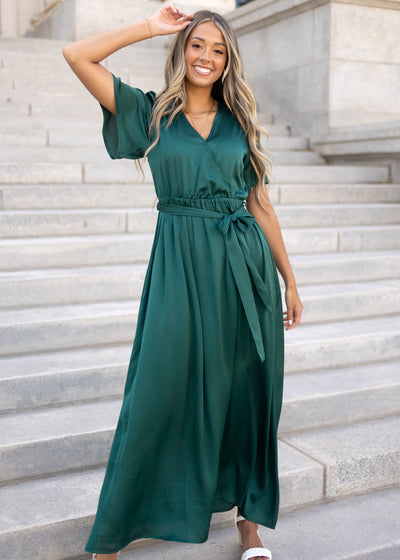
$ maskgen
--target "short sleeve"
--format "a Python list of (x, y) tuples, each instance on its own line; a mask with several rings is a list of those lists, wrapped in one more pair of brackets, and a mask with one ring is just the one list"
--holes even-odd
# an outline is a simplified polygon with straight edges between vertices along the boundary
[(102, 131), (104, 143), (108, 153), (112, 159), (118, 159), (122, 158), (137, 159), (141, 158), (151, 143), (149, 139), (149, 127), (151, 120), (152, 111), (156, 95), (152, 90), (146, 93), (123, 82), (113, 74), (113, 78), (116, 107), (116, 115), (114, 115), (100, 103), (103, 114), (103, 124)]
[[(250, 191), (253, 186), (257, 183), (258, 178), (255, 170), (251, 162), (249, 153), (247, 153), (245, 157), (243, 162), (244, 166), (244, 171), (243, 169), (245, 183)], [(264, 184), (268, 184), (268, 178), (265, 174)]]

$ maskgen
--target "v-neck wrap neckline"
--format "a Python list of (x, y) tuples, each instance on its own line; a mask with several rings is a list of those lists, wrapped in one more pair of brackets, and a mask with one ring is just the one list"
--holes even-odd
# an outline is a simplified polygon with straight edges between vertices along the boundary
[(190, 122), (183, 110), (181, 112), (182, 115), (188, 125), (195, 135), (202, 139), (204, 142), (208, 142), (208, 140), (212, 137), (221, 106), (221, 102), (216, 102), (218, 103), (216, 112), (215, 113), (212, 123), (210, 131), (206, 138), (203, 137)]

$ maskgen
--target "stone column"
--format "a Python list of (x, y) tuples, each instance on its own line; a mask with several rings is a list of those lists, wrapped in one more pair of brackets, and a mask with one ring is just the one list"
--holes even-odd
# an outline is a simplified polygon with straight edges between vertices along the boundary
[(0, 0), (0, 36), (18, 36), (18, 27), (17, 6), (16, 2), (12, 0)]

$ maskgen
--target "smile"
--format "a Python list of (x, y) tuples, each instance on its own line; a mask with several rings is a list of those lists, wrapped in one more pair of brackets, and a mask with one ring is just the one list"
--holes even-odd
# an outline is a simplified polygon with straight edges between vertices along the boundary
[(205, 76), (209, 75), (211, 73), (211, 69), (202, 67), (200, 66), (193, 66), (193, 67), (197, 73), (198, 73)]

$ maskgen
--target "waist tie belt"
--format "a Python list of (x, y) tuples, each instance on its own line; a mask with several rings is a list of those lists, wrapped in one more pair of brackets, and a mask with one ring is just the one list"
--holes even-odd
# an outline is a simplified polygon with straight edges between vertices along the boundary
[(241, 242), (238, 231), (245, 233), (255, 226), (255, 218), (246, 209), (243, 205), (230, 215), (200, 208), (170, 204), (158, 202), (157, 208), (160, 212), (175, 215), (218, 219), (218, 227), (225, 238), (228, 258), (236, 285), (256, 348), (262, 362), (265, 358), (265, 352), (251, 280), (251, 278), (264, 305), (268, 310), (272, 311), (268, 290), (258, 270), (251, 254), (247, 246)]

